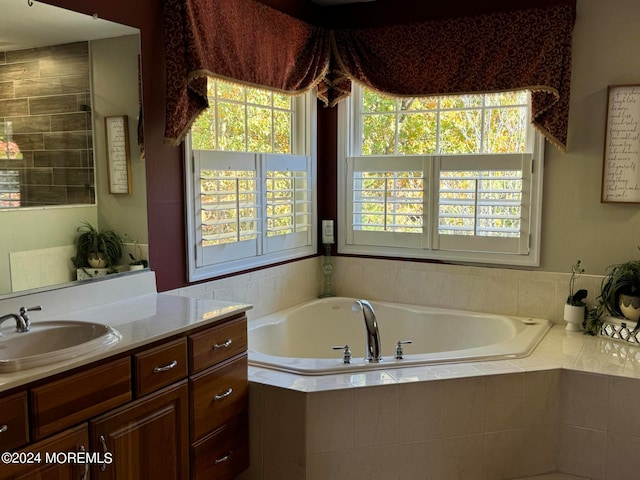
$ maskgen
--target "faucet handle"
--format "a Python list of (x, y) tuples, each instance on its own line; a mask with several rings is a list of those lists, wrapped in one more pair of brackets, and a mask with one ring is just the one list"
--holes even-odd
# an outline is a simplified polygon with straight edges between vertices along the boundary
[(42, 306), (36, 306), (32, 307), (20, 307), (19, 314), (20, 312), (20, 318), (19, 325), (17, 330), (21, 332), (28, 332), (30, 329), (30, 320), (27, 312), (32, 311), (40, 311), (43, 309)]
[(396, 345), (395, 359), (402, 359), (404, 358), (403, 354), (404, 356), (402, 345), (406, 344), (410, 344), (413, 342), (410, 340), (403, 340), (405, 341), (398, 340), (398, 341)]
[(43, 310), (43, 308), (40, 304), (39, 306), (28, 307), (20, 307), (20, 315), (24, 315), (27, 313), (25, 312), (34, 311), (39, 311)]
[(343, 353), (343, 362), (344, 364), (348, 364), (351, 362), (352, 354), (350, 350), (350, 348), (348, 344), (347, 344), (343, 346), (333, 346), (332, 349), (335, 350), (344, 350)]

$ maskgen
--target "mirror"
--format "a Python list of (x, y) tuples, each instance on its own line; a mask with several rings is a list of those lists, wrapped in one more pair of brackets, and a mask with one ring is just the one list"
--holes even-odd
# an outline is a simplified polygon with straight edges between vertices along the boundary
[[(148, 239), (146, 207), (145, 166), (138, 140), (138, 120), (141, 102), (139, 90), (139, 63), (140, 37), (137, 29), (41, 3), (24, 0), (3, 0), (0, 24), (0, 296), (23, 294), (32, 289), (51, 288), (77, 280), (77, 273), (70, 258), (74, 256), (78, 227), (85, 221), (100, 229), (111, 229), (139, 244), (127, 243), (119, 270), (128, 269), (129, 254), (146, 259)], [(126, 127), (110, 135), (110, 145), (117, 145), (118, 152), (109, 152), (112, 182), (107, 169), (106, 117), (124, 117)], [(131, 183), (127, 193), (110, 193), (114, 175), (123, 175)], [(124, 148), (126, 136), (129, 148)]]

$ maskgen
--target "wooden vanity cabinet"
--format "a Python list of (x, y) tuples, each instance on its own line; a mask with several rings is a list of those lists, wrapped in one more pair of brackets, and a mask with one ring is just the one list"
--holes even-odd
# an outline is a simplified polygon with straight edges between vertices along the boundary
[[(0, 434), (0, 451), (41, 452), (86, 451), (106, 459), (109, 452), (112, 462), (92, 463), (85, 473), (83, 464), (0, 465), (0, 479), (88, 479), (123, 479), (132, 480), (155, 479), (172, 480), (201, 479), (230, 480), (249, 466), (248, 433), (247, 324), (245, 315), (241, 314), (213, 326), (202, 328), (80, 368), (73, 372), (25, 386), (23, 391), (0, 396), (0, 426), (7, 424), (6, 432)], [(29, 435), (38, 442), (28, 446)]]
[(23, 391), (8, 396), (0, 399), (0, 452), (10, 451), (27, 444), (29, 441), (29, 430), (27, 393)]
[(143, 479), (182, 480), (189, 477), (188, 404), (188, 393), (187, 380), (178, 383), (165, 388), (90, 421), (90, 434), (92, 450), (102, 452), (110, 452), (113, 456), (112, 464), (93, 465), (91, 474), (93, 479), (108, 479), (112, 480)]
[[(0, 480), (76, 480), (89, 478), (89, 465), (68, 461), (67, 452), (87, 452), (89, 444), (87, 423), (84, 423), (75, 427), (66, 430), (53, 436), (35, 443), (18, 451), (24, 454), (26, 461), (21, 463), (3, 464), (0, 469)], [(61, 456), (56, 456), (54, 461), (47, 462), (46, 454), (61, 453)]]

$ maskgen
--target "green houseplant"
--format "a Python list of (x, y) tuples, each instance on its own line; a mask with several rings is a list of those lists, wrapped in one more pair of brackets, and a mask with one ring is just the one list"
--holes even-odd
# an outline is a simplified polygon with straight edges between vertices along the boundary
[(617, 317), (624, 317), (632, 321), (637, 322), (640, 315), (640, 260), (633, 260), (609, 267), (609, 272), (603, 280), (601, 292), (601, 301), (603, 306), (604, 312)]
[(585, 300), (588, 294), (587, 290), (583, 289), (576, 290), (576, 281), (585, 271), (579, 259), (572, 267), (572, 271), (569, 283), (569, 294), (565, 305), (563, 319), (567, 322), (566, 331), (581, 331), (586, 314), (586, 305)]
[(98, 230), (86, 221), (76, 230), (81, 233), (76, 242), (76, 256), (72, 260), (76, 268), (107, 268), (113, 271), (115, 266), (122, 256), (123, 250), (123, 241), (121, 237), (112, 230)]

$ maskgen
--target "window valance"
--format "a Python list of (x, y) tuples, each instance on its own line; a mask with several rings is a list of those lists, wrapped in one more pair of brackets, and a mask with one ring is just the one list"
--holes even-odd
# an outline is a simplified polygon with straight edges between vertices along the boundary
[(560, 0), (555, 4), (518, 10), (449, 18), (390, 26), (333, 30), (312, 25), (253, 0), (165, 0), (165, 42), (167, 70), (167, 97), (166, 140), (170, 143), (179, 143), (198, 114), (207, 107), (206, 75), (295, 94), (302, 93), (317, 86), (319, 99), (331, 107), (350, 94), (351, 81), (356, 81), (376, 90), (396, 95), (416, 96), (528, 89), (532, 91), (533, 122), (551, 142), (562, 149), (566, 148), (571, 67), (571, 37), (575, 14), (575, 0)]

